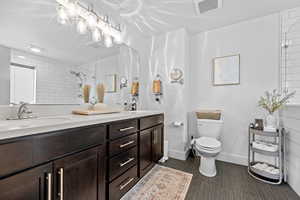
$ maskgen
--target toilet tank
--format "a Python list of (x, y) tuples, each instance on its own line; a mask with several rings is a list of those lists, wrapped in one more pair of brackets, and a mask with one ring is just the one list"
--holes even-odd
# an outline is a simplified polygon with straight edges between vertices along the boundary
[(217, 120), (201, 119), (197, 119), (197, 125), (199, 137), (211, 137), (217, 139), (219, 139), (221, 135), (222, 131), (223, 124), (223, 120)]

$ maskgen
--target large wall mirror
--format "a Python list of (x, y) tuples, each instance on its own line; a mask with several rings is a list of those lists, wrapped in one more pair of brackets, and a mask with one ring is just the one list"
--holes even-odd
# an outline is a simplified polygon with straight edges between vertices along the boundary
[[(7, 105), (13, 103), (27, 102), (33, 104), (79, 104), (83, 102), (82, 97), (82, 88), (87, 84), (91, 86), (91, 98), (96, 97), (95, 90), (98, 84), (109, 84), (104, 99), (110, 103), (116, 103), (120, 101), (120, 98), (125, 98), (127, 94), (127, 90), (120, 90), (120, 77), (126, 77), (129, 83), (134, 78), (139, 76), (139, 57), (138, 52), (123, 44), (115, 44), (109, 48), (105, 46), (103, 39), (97, 42), (94, 41), (91, 31), (88, 31), (84, 34), (78, 32), (77, 20), (61, 25), (57, 19), (58, 13), (58, 3), (54, 0), (45, 0), (41, 1), (29, 0), (8, 0), (0, 3), (0, 27), (4, 27), (0, 31), (0, 105)], [(82, 2), (93, 4), (94, 9), (101, 12), (103, 8), (101, 1), (91, 0), (86, 0)], [(113, 77), (114, 82), (109, 82), (107, 77)], [(118, 18), (117, 13), (111, 12)]]

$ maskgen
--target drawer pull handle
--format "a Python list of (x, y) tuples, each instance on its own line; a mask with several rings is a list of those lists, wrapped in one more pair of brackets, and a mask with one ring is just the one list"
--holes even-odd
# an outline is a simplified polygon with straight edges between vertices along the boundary
[(47, 191), (48, 189), (47, 194), (47, 200), (52, 200), (52, 174), (51, 173), (47, 173), (47, 178), (46, 176), (47, 182)]
[(121, 185), (120, 186), (120, 190), (122, 190), (131, 183), (134, 179), (135, 178), (132, 178), (128, 180), (125, 184)]
[(59, 180), (60, 182), (58, 196), (59, 196), (59, 200), (63, 200), (64, 198), (64, 169), (62, 168), (60, 168), (58, 172), (59, 176)]
[(120, 167), (122, 167), (126, 165), (135, 160), (135, 158), (131, 158), (126, 161), (122, 163), (120, 163)]
[(129, 127), (125, 128), (119, 129), (120, 132), (122, 132), (130, 130), (136, 128), (134, 127)]
[(128, 142), (123, 144), (118, 147), (123, 148), (130, 145), (134, 143), (134, 141), (130, 141)]

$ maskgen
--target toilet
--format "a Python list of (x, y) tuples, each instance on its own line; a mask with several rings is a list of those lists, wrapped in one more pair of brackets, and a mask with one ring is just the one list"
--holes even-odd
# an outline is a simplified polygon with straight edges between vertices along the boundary
[(197, 129), (198, 129), (196, 137), (198, 136), (198, 138), (193, 140), (192, 143), (197, 153), (201, 158), (200, 167), (199, 165), (199, 170), (201, 174), (208, 177), (212, 177), (216, 176), (217, 172), (216, 170), (215, 159), (217, 155), (221, 152), (221, 146), (220, 138), (222, 131), (223, 124), (223, 120), (199, 119), (197, 119)]

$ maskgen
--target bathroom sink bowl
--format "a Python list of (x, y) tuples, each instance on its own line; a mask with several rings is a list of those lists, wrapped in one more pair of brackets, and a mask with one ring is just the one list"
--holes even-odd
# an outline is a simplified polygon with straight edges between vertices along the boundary
[(6, 121), (2, 124), (0, 124), (0, 129), (3, 130), (12, 130), (28, 128), (35, 127), (43, 126), (52, 125), (63, 123), (70, 121), (71, 119), (67, 117), (45, 117), (41, 118), (37, 118), (18, 120), (12, 120)]

